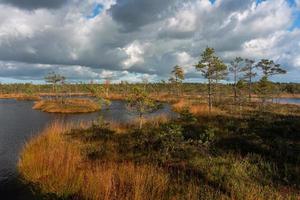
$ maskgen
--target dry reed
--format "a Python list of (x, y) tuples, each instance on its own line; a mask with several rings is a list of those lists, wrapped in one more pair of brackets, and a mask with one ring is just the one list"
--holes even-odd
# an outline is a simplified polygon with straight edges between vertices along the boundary
[(77, 197), (85, 199), (101, 199), (105, 200), (116, 199), (130, 199), (134, 200), (151, 199), (163, 199), (167, 189), (169, 180), (167, 175), (157, 167), (148, 165), (135, 165), (131, 163), (94, 163), (85, 159), (81, 154), (82, 143), (76, 140), (66, 138), (64, 133), (72, 128), (69, 124), (66, 126), (56, 122), (50, 126), (41, 134), (26, 144), (21, 154), (18, 166), (19, 171), (24, 180), (34, 184), (38, 186), (43, 194), (51, 193), (55, 194), (59, 197), (67, 198), (68, 197)]
[(195, 115), (206, 115), (211, 114), (213, 115), (224, 114), (224, 112), (214, 106), (210, 114), (209, 109), (209, 108), (207, 104), (203, 103), (193, 102), (191, 100), (185, 99), (180, 99), (180, 100), (173, 104), (172, 105), (173, 110), (177, 112), (180, 112), (186, 109), (188, 109), (190, 113), (194, 114)]
[(54, 113), (85, 113), (99, 111), (100, 107), (99, 103), (89, 99), (66, 99), (62, 101), (56, 100), (43, 100), (35, 102), (33, 109), (41, 110), (45, 112)]

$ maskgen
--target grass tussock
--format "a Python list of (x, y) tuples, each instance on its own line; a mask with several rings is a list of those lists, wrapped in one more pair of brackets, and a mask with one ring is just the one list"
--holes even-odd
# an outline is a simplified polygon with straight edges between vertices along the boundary
[(80, 147), (83, 145), (79, 142), (74, 140), (71, 141), (65, 138), (64, 133), (70, 130), (70, 126), (66, 126), (59, 123), (54, 123), (39, 136), (31, 140), (25, 147), (21, 155), (18, 166), (20, 173), (25, 180), (39, 187), (41, 193), (46, 194), (53, 194), (63, 198), (72, 198), (74, 197), (86, 199), (133, 199), (137, 200), (148, 199), (162, 199), (168, 184), (168, 176), (161, 170), (155, 167), (147, 165), (135, 165), (131, 163), (89, 163), (82, 155)]
[(215, 107), (214, 106), (210, 114), (209, 109), (209, 108), (207, 104), (205, 103), (194, 102), (190, 100), (186, 99), (180, 99), (180, 100), (173, 104), (172, 105), (173, 110), (177, 112), (182, 112), (182, 111), (187, 109), (189, 112), (197, 116), (198, 115), (209, 115), (207, 114), (213, 115), (224, 114), (224, 111), (221, 110)]
[(85, 199), (93, 199), (97, 200), (104, 199), (126, 199), (130, 200), (157, 199), (164, 199), (164, 195), (167, 189), (169, 180), (167, 175), (163, 171), (151, 166), (147, 165), (138, 166), (131, 163), (123, 163), (119, 165), (115, 163), (111, 163), (109, 164), (98, 164), (91, 166), (85, 170), (85, 185), (82, 189), (82, 197)]
[(25, 180), (29, 180), (39, 186), (42, 193), (55, 193), (62, 196), (72, 194), (80, 189), (80, 182), (83, 178), (82, 174), (78, 172), (79, 165), (83, 158), (82, 158), (78, 147), (79, 143), (70, 143), (63, 139), (62, 134), (70, 128), (58, 123), (54, 123), (45, 130), (40, 136), (33, 138), (30, 142), (26, 144), (22, 154), (20, 158), (18, 166), (21, 173)]
[(100, 110), (100, 106), (99, 103), (89, 99), (66, 99), (62, 101), (60, 100), (45, 100), (37, 101), (33, 107), (33, 109), (41, 110), (45, 112), (54, 113), (85, 113), (94, 112)]

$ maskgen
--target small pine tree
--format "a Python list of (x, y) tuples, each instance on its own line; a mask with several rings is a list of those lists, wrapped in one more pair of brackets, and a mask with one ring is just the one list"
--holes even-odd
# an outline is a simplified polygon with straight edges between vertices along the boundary
[(185, 78), (184, 72), (183, 68), (177, 65), (175, 65), (171, 73), (172, 76), (171, 77), (169, 80), (176, 86), (177, 90), (177, 95), (179, 94), (181, 89), (181, 85), (183, 81)]
[(258, 84), (258, 91), (261, 96), (263, 105), (265, 104), (267, 98), (269, 98), (273, 91), (274, 87), (272, 83), (269, 79), (269, 77), (274, 75), (281, 74), (285, 74), (286, 72), (286, 70), (282, 69), (280, 65), (281, 64), (275, 64), (274, 61), (266, 59), (262, 59), (256, 66), (257, 68), (262, 70), (263, 75)]
[(243, 59), (240, 57), (236, 57), (232, 62), (231, 60), (231, 68), (230, 66), (229, 70), (233, 75), (234, 84), (233, 82), (234, 99), (234, 103), (236, 104), (237, 103), (237, 99), (238, 95), (237, 97), (238, 89), (237, 84), (240, 79), (240, 74), (243, 70), (242, 65), (241, 67), (241, 63), (243, 62)]
[(250, 59), (245, 59), (245, 68), (244, 66), (243, 70), (245, 73), (243, 79), (247, 81), (248, 83), (248, 94), (249, 102), (251, 102), (252, 94), (252, 86), (253, 78), (257, 75), (254, 71), (254, 68), (255, 70), (256, 66), (254, 66), (255, 61)]
[(50, 72), (45, 78), (45, 80), (47, 83), (51, 83), (53, 88), (53, 91), (56, 95), (56, 99), (58, 99), (57, 86), (58, 83), (64, 83), (64, 82), (66, 78), (63, 76), (54, 72)]
[(213, 81), (217, 82), (219, 80), (224, 78), (226, 74), (227, 68), (227, 67), (220, 58), (218, 58), (215, 54), (215, 50), (212, 48), (207, 47), (201, 55), (201, 60), (195, 65), (196, 69), (202, 73), (202, 76), (208, 80), (208, 97), (209, 111), (211, 112), (213, 105), (212, 101), (213, 95)]
[(133, 88), (133, 90), (132, 94), (128, 100), (127, 109), (135, 113), (139, 116), (139, 128), (142, 129), (143, 123), (143, 119), (145, 114), (150, 113), (156, 110), (158, 106), (157, 105), (149, 96), (149, 94), (143, 89), (137, 86)]

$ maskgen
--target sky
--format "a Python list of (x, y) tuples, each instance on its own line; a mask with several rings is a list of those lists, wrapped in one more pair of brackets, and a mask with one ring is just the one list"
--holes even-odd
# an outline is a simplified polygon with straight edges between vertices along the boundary
[(300, 82), (300, 0), (150, 0), (46, 0), (0, 0), (0, 83), (23, 82), (42, 82), (46, 74), (52, 71), (62, 74), (71, 82), (88, 81), (92, 80), (101, 82), (108, 78), (114, 82), (124, 81), (137, 82), (144, 80), (153, 81), (168, 80), (172, 68), (178, 64), (184, 68), (187, 82), (203, 82), (204, 80), (194, 66), (199, 60), (202, 52), (207, 46), (215, 48), (217, 54), (227, 63), (238, 56), (258, 61), (263, 58), (271, 59), (280, 64), (287, 70), (287, 74), (273, 77), (272, 81), (289, 82)]

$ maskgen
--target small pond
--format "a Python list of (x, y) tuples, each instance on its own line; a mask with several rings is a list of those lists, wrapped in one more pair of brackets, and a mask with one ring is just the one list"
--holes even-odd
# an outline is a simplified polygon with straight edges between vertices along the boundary
[[(105, 121), (129, 122), (136, 117), (127, 111), (125, 101), (112, 101), (112, 102), (108, 109), (104, 109), (96, 113), (82, 114), (69, 114), (67, 115), (46, 113), (32, 109), (33, 102), (29, 101), (18, 101), (11, 99), (0, 99), (0, 198), (5, 196), (9, 199), (32, 199), (34, 198), (30, 193), (22, 184), (18, 184), (16, 166), (18, 160), (18, 156), (22, 148), (26, 141), (44, 129), (47, 124), (57, 120), (68, 122), (90, 121), (96, 119), (101, 115)], [(171, 116), (175, 116), (168, 104), (164, 104), (162, 108), (153, 113), (148, 115), (147, 117), (163, 114), (166, 114)]]

